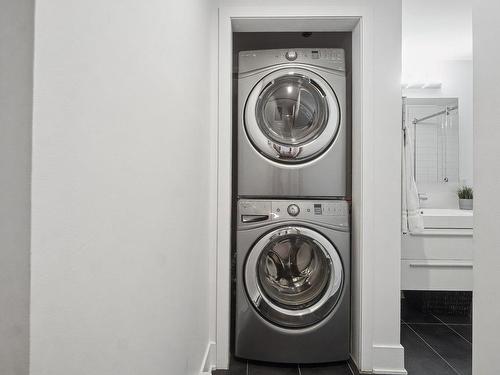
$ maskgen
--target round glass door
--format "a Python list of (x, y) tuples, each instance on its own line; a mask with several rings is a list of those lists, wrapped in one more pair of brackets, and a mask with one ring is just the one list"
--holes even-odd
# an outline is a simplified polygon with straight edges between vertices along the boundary
[(320, 299), (326, 290), (330, 276), (331, 268), (331, 260), (318, 243), (307, 237), (292, 233), (279, 237), (268, 244), (261, 253), (258, 262), (258, 280), (263, 291), (271, 301), (283, 307), (293, 309), (299, 309), (313, 305)]
[(281, 144), (295, 146), (304, 144), (318, 137), (323, 131), (326, 125), (328, 117), (328, 104), (324, 95), (316, 85), (308, 77), (297, 75), (290, 75), (277, 78), (263, 90), (257, 101), (255, 115), (260, 129), (271, 139)]
[(245, 270), (245, 280), (248, 294), (254, 306), (264, 317), (273, 322), (286, 327), (302, 327), (314, 324), (320, 321), (331, 312), (340, 297), (343, 280), (343, 272), (341, 260), (334, 246), (324, 237), (320, 233), (308, 228), (297, 226), (278, 228), (267, 234), (256, 243), (248, 257)]
[(322, 77), (311, 71), (300, 68), (289, 68), (278, 70), (270, 74), (257, 83), (249, 95), (244, 110), (244, 122), (247, 136), (257, 151), (272, 161), (287, 164), (297, 164), (306, 162), (316, 158), (324, 152), (334, 141), (340, 126), (340, 111), (337, 98), (331, 87)]

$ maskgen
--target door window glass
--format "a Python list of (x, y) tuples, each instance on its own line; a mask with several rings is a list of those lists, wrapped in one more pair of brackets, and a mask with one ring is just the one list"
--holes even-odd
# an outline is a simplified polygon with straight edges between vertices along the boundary
[(304, 144), (318, 137), (325, 128), (328, 118), (328, 106), (325, 96), (315, 83), (301, 75), (287, 75), (276, 79), (266, 86), (258, 98), (256, 108), (256, 118), (260, 129), (267, 137), (280, 144), (297, 146)]
[(258, 280), (266, 296), (278, 305), (290, 309), (303, 309), (316, 303), (323, 295), (327, 288), (331, 275), (331, 261), (329, 257), (323, 250), (320, 244), (306, 236), (294, 234), (287, 234), (272, 241), (265, 247), (260, 256), (257, 264)]

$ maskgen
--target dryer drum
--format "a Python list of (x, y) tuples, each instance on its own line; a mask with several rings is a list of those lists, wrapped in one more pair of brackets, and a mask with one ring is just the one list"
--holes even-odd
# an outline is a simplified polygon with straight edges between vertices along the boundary
[(328, 104), (324, 94), (313, 81), (302, 75), (288, 75), (277, 78), (267, 85), (259, 96), (255, 110), (255, 116), (259, 127), (264, 134), (274, 141), (283, 145), (294, 146), (300, 146), (315, 139), (323, 132), (328, 120)]
[(300, 67), (290, 67), (276, 70), (262, 78), (252, 89), (246, 101), (244, 109), (244, 126), (247, 137), (256, 151), (270, 160), (287, 164), (302, 163), (316, 159), (328, 149), (335, 140), (339, 130), (341, 117), (338, 99), (331, 86), (319, 75), (307, 69)]

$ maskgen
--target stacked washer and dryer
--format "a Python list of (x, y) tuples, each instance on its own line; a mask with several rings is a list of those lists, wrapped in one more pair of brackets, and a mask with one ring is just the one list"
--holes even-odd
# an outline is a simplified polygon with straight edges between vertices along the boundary
[(343, 49), (247, 50), (239, 53), (237, 138), (238, 144), (236, 243), (236, 290), (234, 352), (236, 357), (262, 361), (288, 363), (319, 363), (346, 360), (349, 356), (350, 318), (350, 244), (349, 207), (346, 200), (347, 182), (346, 174), (347, 158), (346, 90), (345, 58)]

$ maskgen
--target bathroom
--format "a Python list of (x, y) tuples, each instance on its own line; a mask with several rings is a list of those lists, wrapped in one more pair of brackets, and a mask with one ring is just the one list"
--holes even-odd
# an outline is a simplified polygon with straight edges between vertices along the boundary
[[(500, 371), (497, 357), (500, 335), (494, 322), (500, 319), (498, 276), (500, 233), (499, 169), (500, 53), (497, 46), (499, 3), (492, 0), (350, 0), (215, 0), (154, 1), (36, 0), (16, 0), (0, 7), (0, 169), (2, 173), (0, 203), (0, 375), (203, 374), (411, 374), (494, 374)], [(238, 228), (245, 218), (260, 230), (268, 219), (287, 214), (287, 223), (314, 216), (316, 210), (342, 230), (335, 232), (317, 220), (302, 227), (320, 232), (339, 248), (330, 259), (343, 272), (344, 310), (333, 331), (323, 330), (318, 344), (299, 346), (300, 363), (235, 357), (235, 332), (255, 333), (236, 329), (237, 299), (249, 292), (234, 282), (243, 267), (235, 266)], [(345, 160), (340, 158), (339, 191), (320, 192), (326, 185), (309, 183), (308, 189), (319, 189), (310, 196), (298, 189), (281, 196), (237, 192), (239, 172), (246, 171), (249, 186), (278, 186), (285, 179), (295, 189), (305, 181), (291, 174), (279, 179), (276, 174), (239, 166), (238, 122), (239, 52), (280, 48), (288, 62), (325, 55), (337, 66), (336, 73), (321, 81), (318, 68), (304, 105), (324, 100), (339, 110), (336, 119), (345, 126)], [(342, 361), (313, 360), (318, 352), (332, 354), (330, 331), (342, 339)], [(262, 339), (254, 350), (273, 346), (284, 359), (294, 337), (288, 342)], [(293, 117), (293, 111), (282, 106), (267, 118), (271, 122)], [(238, 204), (238, 200), (262, 199), (263, 206)], [(323, 326), (315, 320), (301, 333)], [(245, 240), (249, 248), (265, 236)], [(251, 92), (251, 70), (244, 76)], [(335, 149), (341, 141), (326, 142)], [(328, 149), (319, 160), (329, 160)], [(264, 288), (262, 279), (254, 287)], [(287, 205), (275, 205), (286, 198)]]
[(401, 343), (405, 348), (405, 367), (409, 374), (431, 373), (442, 374), (472, 374), (472, 309), (473, 287), (473, 200), (462, 201), (457, 191), (470, 188), (473, 198), (473, 77), (472, 44), (472, 5), (468, 2), (455, 2), (451, 7), (446, 4), (427, 4), (423, 8), (419, 2), (403, 1), (403, 70), (402, 74), (403, 120), (405, 146), (403, 150), (403, 200), (407, 197), (407, 216), (403, 215), (403, 229), (401, 249), (401, 322)]

